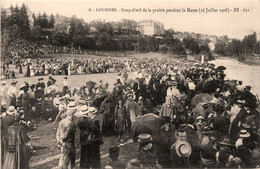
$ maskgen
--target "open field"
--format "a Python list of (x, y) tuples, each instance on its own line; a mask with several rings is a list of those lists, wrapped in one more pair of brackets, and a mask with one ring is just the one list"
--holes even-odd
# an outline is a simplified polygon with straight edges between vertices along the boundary
[[(35, 147), (36, 151), (32, 157), (30, 161), (30, 168), (35, 169), (44, 169), (55, 168), (58, 164), (58, 158), (59, 150), (57, 146), (55, 137), (56, 131), (58, 124), (53, 125), (52, 123), (48, 122), (42, 122), (36, 130), (30, 133), (31, 136), (37, 138), (32, 140), (31, 144)], [(68, 76), (68, 80), (72, 89), (80, 87), (90, 80), (95, 82), (99, 82), (99, 80), (103, 80), (104, 82), (109, 84), (109, 90), (111, 91), (116, 81), (117, 73), (104, 73), (100, 74), (96, 74), (76, 75)], [(120, 155), (119, 159), (126, 164), (132, 159), (136, 157), (138, 150), (138, 143), (129, 143), (120, 148)], [(103, 137), (104, 143), (101, 147), (101, 154), (102, 158), (101, 161), (103, 167), (110, 162), (110, 158), (107, 155), (108, 149), (116, 145), (120, 144), (115, 135), (110, 137)], [(23, 74), (18, 74), (18, 70), (13, 66), (15, 65), (10, 65), (10, 69), (15, 70), (17, 79), (18, 80), (17, 87), (21, 86), (25, 81), (31, 84), (37, 84), (39, 76), (31, 77), (23, 77), (27, 67), (23, 67)], [(143, 54), (135, 55), (135, 57), (164, 57), (160, 54), (151, 53), (149, 54)], [(57, 84), (61, 91), (64, 76), (52, 76), (57, 80)], [(75, 55), (72, 57), (79, 58), (77, 57), (87, 58), (92, 57), (97, 58), (97, 56), (93, 56), (85, 55), (87, 56), (79, 55), (79, 56)], [(59, 55), (53, 57), (57, 58), (63, 58), (70, 57), (70, 55)], [(80, 153), (78, 146), (77, 153), (77, 160), (79, 159)], [(43, 76), (45, 84), (48, 80), (48, 76)], [(114, 57), (117, 59), (126, 59), (126, 57)], [(133, 73), (129, 73), (129, 78), (133, 78)], [(128, 139), (125, 133), (124, 139), (127, 141)], [(6, 80), (9, 85), (10, 79)], [(101, 120), (101, 115), (99, 115)], [(77, 163), (77, 168), (79, 165)], [(76, 142), (78, 141), (76, 138)]]
[[(58, 124), (54, 125), (49, 122), (43, 122), (36, 130), (30, 133), (34, 137), (38, 137), (40, 138), (31, 141), (31, 144), (36, 147), (36, 153), (32, 157), (30, 161), (30, 168), (35, 169), (44, 169), (55, 168), (58, 164), (58, 158), (59, 150), (56, 144), (55, 134)], [(216, 66), (223, 65), (227, 67), (226, 73), (228, 78), (233, 79), (238, 79), (243, 80), (245, 85), (251, 85), (253, 93), (257, 93), (260, 94), (260, 89), (259, 85), (260, 81), (258, 74), (260, 70), (260, 67), (256, 66), (252, 66), (240, 63), (236, 60), (227, 58), (220, 58), (216, 60), (210, 62), (216, 64)], [(102, 74), (97, 74), (75, 75), (69, 76), (68, 80), (72, 89), (80, 87), (90, 80), (97, 82), (100, 80), (104, 80), (104, 82), (109, 84), (109, 90), (111, 91), (116, 81), (117, 73), (104, 73)], [(125, 163), (129, 162), (132, 158), (136, 157), (138, 150), (138, 143), (129, 143), (120, 148), (120, 160)], [(107, 155), (109, 148), (119, 144), (116, 136), (111, 137), (104, 137), (104, 143), (101, 147), (102, 163), (102, 167), (109, 163), (110, 159)], [(37, 83), (39, 76), (31, 77), (24, 77), (24, 74), (27, 68), (23, 67), (23, 74), (18, 74), (18, 70), (15, 69), (17, 77), (18, 83), (17, 85), (18, 87), (26, 81), (30, 84)], [(153, 57), (164, 58), (165, 56), (161, 54), (155, 53), (146, 53), (144, 54), (136, 54), (131, 56), (143, 58), (148, 57), (146, 58)], [(53, 76), (57, 81), (57, 85), (61, 90), (62, 86), (64, 76)], [(91, 57), (96, 58), (100, 56), (88, 55), (73, 55), (73, 57), (78, 57), (87, 58)], [(63, 58), (70, 57), (70, 55), (54, 55), (55, 58)], [(48, 79), (48, 76), (40, 76), (43, 77), (46, 83)], [(77, 153), (77, 161), (79, 158), (80, 152), (78, 148)], [(126, 57), (114, 57), (117, 59), (126, 59)], [(129, 78), (133, 78), (133, 73), (129, 73)], [(9, 85), (11, 80), (6, 80)], [(9, 68), (14, 69), (13, 64)], [(125, 135), (125, 140), (127, 140), (127, 135)]]

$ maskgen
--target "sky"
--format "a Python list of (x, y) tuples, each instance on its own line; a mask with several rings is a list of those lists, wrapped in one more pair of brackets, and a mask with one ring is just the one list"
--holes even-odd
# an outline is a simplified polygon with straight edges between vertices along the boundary
[[(28, 6), (30, 10), (36, 14), (46, 12), (47, 15), (59, 13), (57, 14), (69, 17), (75, 15), (79, 18), (83, 18), (87, 22), (98, 19), (109, 21), (118, 21), (122, 19), (132, 19), (136, 21), (140, 21), (144, 19), (150, 19), (161, 22), (164, 24), (165, 29), (173, 28), (175, 31), (200, 33), (220, 36), (227, 35), (231, 38), (235, 38), (242, 39), (246, 35), (256, 32), (259, 40), (260, 40), (260, 0), (227, 0), (223, 1), (209, 0), (163, 0), (157, 1), (153, 0), (125, 1), (84, 0), (24, 0), (1, 0), (1, 7), (6, 8), (10, 7), (11, 3), (14, 7), (17, 3), (19, 7), (23, 2)], [(198, 12), (188, 12), (186, 8), (194, 9)], [(207, 9), (210, 9), (215, 12), (210, 12), (206, 13), (202, 11)], [(176, 9), (185, 9), (185, 11), (179, 12), (173, 12)], [(106, 12), (103, 8), (117, 10)], [(239, 8), (239, 12), (234, 12), (234, 8)], [(137, 11), (141, 8), (141, 12)], [(143, 11), (146, 8), (147, 12)], [(228, 8), (229, 12), (226, 12)]]

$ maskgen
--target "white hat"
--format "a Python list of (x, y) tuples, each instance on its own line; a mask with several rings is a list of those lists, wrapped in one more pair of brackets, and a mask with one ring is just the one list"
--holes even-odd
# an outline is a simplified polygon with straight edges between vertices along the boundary
[(245, 104), (245, 100), (237, 100), (237, 103), (240, 104)]
[(7, 85), (7, 82), (5, 81), (1, 81), (0, 84), (5, 85)]
[(9, 106), (7, 111), (5, 112), (9, 115), (10, 115), (14, 116), (17, 112), (14, 106)]
[(71, 101), (71, 103), (70, 101), (67, 107), (69, 109), (76, 109), (76, 102), (75, 101)]
[(75, 115), (75, 116), (80, 117), (87, 117), (88, 110), (88, 106), (87, 105), (83, 105), (82, 107), (81, 105), (80, 111), (78, 111)]
[(240, 133), (239, 137), (244, 138), (246, 138), (250, 136), (250, 133), (247, 132), (247, 130), (241, 130)]
[(200, 120), (198, 119), (206, 120), (203, 116), (199, 116), (195, 119)]
[(87, 117), (92, 118), (94, 117), (97, 111), (95, 107), (89, 107), (87, 111)]
[(177, 141), (175, 146), (176, 152), (179, 157), (183, 157), (184, 156), (189, 157), (191, 155), (192, 149), (190, 144), (186, 141)]

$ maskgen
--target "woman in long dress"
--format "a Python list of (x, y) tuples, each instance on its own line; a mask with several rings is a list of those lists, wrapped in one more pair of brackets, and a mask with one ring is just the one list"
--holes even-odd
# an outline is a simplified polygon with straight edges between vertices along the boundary
[(30, 77), (30, 65), (28, 63), (27, 68), (27, 70), (25, 76), (26, 77)]
[(123, 101), (123, 99), (120, 99), (117, 104), (115, 110), (115, 127), (118, 133), (118, 139), (121, 141), (119, 142), (123, 142), (122, 135), (123, 135), (125, 123), (126, 111)]
[(19, 123), (20, 118), (18, 113), (15, 113), (14, 118), (15, 116), (15, 120), (14, 124), (9, 127), (6, 135), (4, 136), (6, 140), (8, 145), (6, 154), (4, 158), (4, 164), (3, 169), (29, 169), (29, 160), (31, 156), (30, 151), (29, 152), (26, 144), (30, 141), (25, 128), (21, 125)]

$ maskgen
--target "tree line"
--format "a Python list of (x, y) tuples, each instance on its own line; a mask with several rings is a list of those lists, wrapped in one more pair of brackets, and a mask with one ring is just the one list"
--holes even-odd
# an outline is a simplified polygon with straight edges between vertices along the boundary
[[(189, 36), (180, 40), (176, 38), (173, 38), (174, 30), (172, 29), (165, 30), (164, 35), (144, 36), (137, 30), (138, 24), (135, 20), (123, 19), (117, 22), (107, 22), (100, 20), (96, 20), (86, 23), (85, 21), (74, 16), (70, 18), (66, 18), (60, 23), (55, 24), (58, 15), (54, 16), (52, 13), (49, 17), (46, 13), (40, 14), (32, 14), (30, 21), (29, 18), (26, 6), (23, 4), (20, 9), (17, 5), (15, 7), (11, 6), (9, 9), (10, 13), (5, 10), (1, 10), (1, 31), (4, 44), (9, 44), (20, 39), (37, 44), (38, 42), (56, 46), (65, 46), (70, 47), (72, 46), (77, 49), (96, 50), (119, 51), (128, 51), (147, 52), (151, 51), (156, 52), (169, 53), (175, 55), (184, 55), (188, 53), (197, 55), (211, 52), (207, 41), (202, 43), (196, 38)], [(217, 52), (221, 53), (221, 49), (217, 47)], [(224, 55), (226, 51), (226, 47), (223, 46)]]
[(257, 36), (255, 32), (254, 33), (247, 35), (241, 40), (232, 39), (231, 42), (226, 42), (219, 40), (218, 41), (215, 46), (215, 52), (218, 54), (225, 56), (231, 56), (242, 57), (242, 59), (243, 59), (248, 56), (251, 56), (255, 54), (260, 54), (260, 41), (257, 41)]

